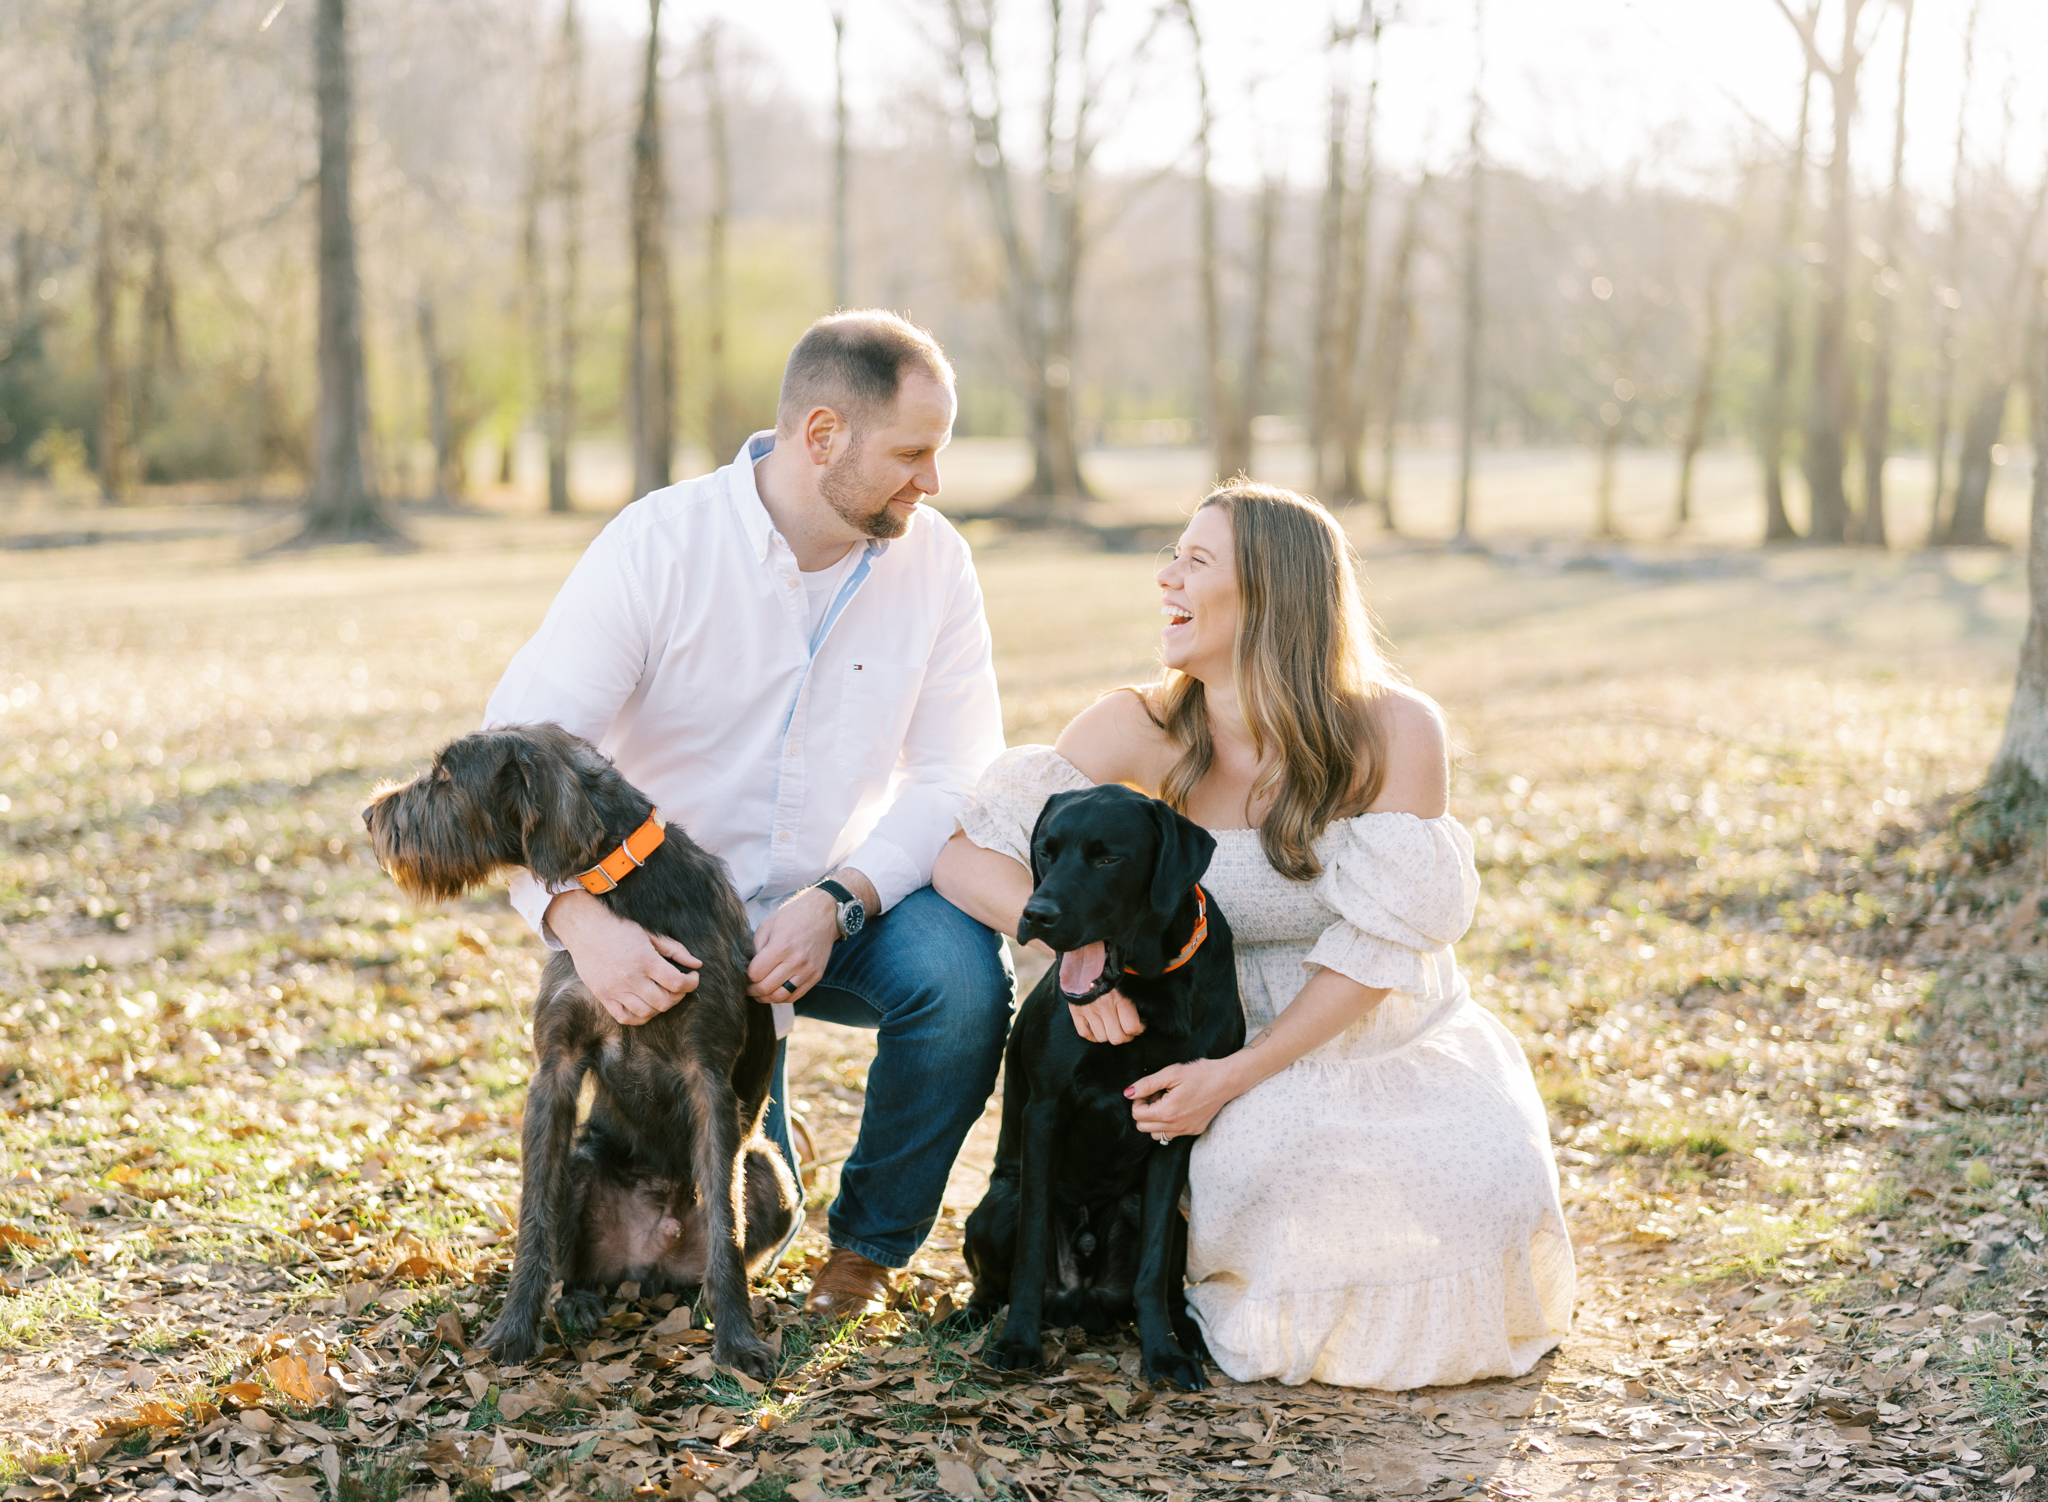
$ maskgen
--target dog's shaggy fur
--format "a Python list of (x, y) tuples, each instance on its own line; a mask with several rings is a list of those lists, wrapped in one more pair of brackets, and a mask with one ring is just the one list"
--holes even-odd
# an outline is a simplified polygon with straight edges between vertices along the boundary
[[(766, 1381), (776, 1362), (752, 1322), (747, 1281), (782, 1243), (799, 1212), (798, 1190), (783, 1159), (759, 1134), (772, 1072), (775, 1040), (771, 1011), (745, 994), (753, 943), (744, 911), (720, 863), (671, 822), (661, 845), (602, 900), (615, 914), (683, 943), (701, 962), (695, 991), (639, 1027), (616, 1024), (581, 982), (567, 952), (556, 953), (545, 968), (533, 1021), (536, 1062), (524, 1113), (521, 1207), (512, 1281), (503, 1310), (482, 1340), (502, 1362), (522, 1361), (536, 1353), (550, 1284), (564, 1284), (558, 1316), (585, 1327), (602, 1314), (601, 1290), (632, 1280), (647, 1294), (704, 1287), (715, 1324), (714, 1359)], [(563, 882), (597, 863), (647, 820), (653, 807), (593, 746), (553, 724), (536, 724), (469, 735), (450, 743), (415, 781), (381, 790), (363, 814), (380, 864), (411, 896), (424, 900), (454, 899), (506, 867), (525, 866), (544, 882)], [(580, 1132), (575, 1120), (584, 1074), (595, 1076), (595, 1102)]]

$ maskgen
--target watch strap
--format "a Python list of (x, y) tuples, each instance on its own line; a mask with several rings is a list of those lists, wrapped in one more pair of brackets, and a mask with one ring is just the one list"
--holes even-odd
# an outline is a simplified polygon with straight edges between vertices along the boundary
[(858, 901), (857, 897), (844, 885), (828, 878), (815, 883), (816, 887), (830, 894), (836, 902), (842, 904)]

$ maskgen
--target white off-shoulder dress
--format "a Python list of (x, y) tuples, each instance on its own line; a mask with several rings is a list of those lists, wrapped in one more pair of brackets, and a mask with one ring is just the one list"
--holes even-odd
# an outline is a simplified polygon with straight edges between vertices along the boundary
[[(1222, 829), (1203, 886), (1230, 923), (1248, 1035), (1270, 1023), (1320, 966), (1391, 993), (1367, 1017), (1224, 1107), (1192, 1149), (1188, 1298), (1217, 1362), (1232, 1378), (1401, 1390), (1525, 1372), (1569, 1330), (1575, 1275), (1543, 1105), (1523, 1052), (1504, 1026), (1473, 999), (1450, 948), (1471, 923), (1479, 885), (1469, 835), (1456, 819), (1379, 812), (1333, 822), (1314, 846), (1324, 871), (1313, 881), (1289, 880), (1267, 862), (1256, 829)], [(1046, 798), (1090, 781), (1049, 747), (1010, 749), (986, 771), (962, 828), (974, 843), (1029, 863), (1028, 838)]]

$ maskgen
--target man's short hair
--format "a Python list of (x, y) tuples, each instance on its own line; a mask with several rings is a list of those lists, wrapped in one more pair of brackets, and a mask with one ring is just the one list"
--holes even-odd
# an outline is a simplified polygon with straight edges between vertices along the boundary
[(786, 365), (778, 403), (778, 432), (793, 437), (810, 411), (828, 406), (846, 420), (856, 433), (894, 404), (906, 369), (914, 366), (951, 389), (955, 375), (936, 339), (927, 331), (888, 311), (859, 310), (831, 314), (816, 321), (795, 345)]

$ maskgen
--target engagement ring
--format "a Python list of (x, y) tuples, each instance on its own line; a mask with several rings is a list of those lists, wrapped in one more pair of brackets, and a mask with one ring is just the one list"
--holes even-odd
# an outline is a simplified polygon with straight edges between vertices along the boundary
[(1157, 1134), (1155, 1140), (1162, 1145), (1169, 1143), (1171, 1139), (1171, 1134)]

